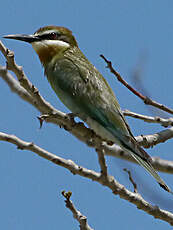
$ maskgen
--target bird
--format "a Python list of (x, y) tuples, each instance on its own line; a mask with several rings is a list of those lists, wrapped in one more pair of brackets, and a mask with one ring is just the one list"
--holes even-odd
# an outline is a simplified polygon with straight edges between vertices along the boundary
[(158, 184), (165, 190), (170, 193), (172, 193), (172, 191), (158, 174), (152, 165), (152, 159), (148, 154), (138, 143), (133, 135), (127, 122), (122, 112), (119, 104), (113, 91), (101, 73), (89, 61), (81, 51), (75, 38), (71, 30), (64, 27), (51, 25), (39, 28), (35, 33), (30, 35), (22, 34), (5, 35), (4, 38), (18, 40), (30, 43), (38, 55), (41, 63), (42, 64), (49, 83), (56, 94), (63, 103), (70, 111), (81, 119), (99, 136), (105, 140), (110, 142), (110, 141), (120, 146), (123, 150), (129, 154), (154, 177)]

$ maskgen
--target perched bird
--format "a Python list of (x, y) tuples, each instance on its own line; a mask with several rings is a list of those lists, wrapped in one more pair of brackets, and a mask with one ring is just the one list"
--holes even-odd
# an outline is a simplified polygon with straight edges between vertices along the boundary
[(88, 60), (84, 55), (79, 48), (76, 40), (69, 29), (63, 27), (53, 26), (47, 26), (39, 29), (32, 35), (25, 35), (21, 34), (4, 36), (4, 38), (19, 40), (30, 43), (38, 55), (45, 70), (45, 74), (53, 89), (62, 102), (75, 114), (87, 123), (95, 132), (105, 140), (111, 141), (121, 146), (123, 150), (127, 152), (154, 177), (161, 187), (172, 194), (170, 189), (157, 173), (153, 167), (151, 158), (139, 145), (132, 134), (128, 125), (123, 115), (114, 93), (107, 82), (99, 72)]

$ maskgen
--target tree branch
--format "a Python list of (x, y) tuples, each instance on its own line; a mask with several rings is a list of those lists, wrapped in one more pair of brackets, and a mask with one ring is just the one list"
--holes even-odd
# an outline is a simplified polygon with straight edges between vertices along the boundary
[(114, 74), (114, 77), (115, 75), (118, 81), (119, 81), (134, 94), (141, 99), (142, 99), (145, 104), (150, 105), (164, 111), (169, 113), (172, 114), (173, 114), (173, 109), (171, 109), (162, 104), (159, 103), (151, 99), (146, 96), (142, 95), (141, 93), (136, 90), (125, 81), (121, 76), (112, 66), (112, 65), (111, 61), (109, 61), (104, 57), (105, 56), (101, 54), (100, 57), (104, 59), (103, 60), (107, 63), (107, 68), (109, 68), (110, 72)]
[(0, 132), (0, 140), (3, 141), (9, 142), (17, 146), (18, 149), (24, 150), (28, 150), (52, 162), (69, 170), (71, 173), (79, 175), (98, 182), (99, 183), (109, 188), (113, 193), (113, 194), (118, 195), (123, 199), (124, 199), (134, 204), (137, 208), (142, 210), (144, 211), (155, 218), (160, 219), (167, 222), (171, 225), (173, 225), (173, 214), (156, 206), (154, 206), (149, 203), (145, 200), (138, 194), (132, 192), (128, 190), (122, 185), (116, 181), (114, 177), (109, 175), (108, 176), (103, 178), (100, 173), (85, 168), (78, 165), (72, 161), (71, 160), (67, 160), (47, 151), (31, 142), (26, 142), (17, 137), (13, 135), (9, 135), (5, 133)]
[(139, 144), (145, 148), (149, 148), (160, 143), (163, 143), (172, 138), (173, 138), (173, 127), (170, 128), (165, 130), (164, 130), (154, 134), (148, 135), (143, 135), (136, 137), (135, 138)]
[[(138, 163), (128, 154), (129, 153), (123, 151), (120, 147), (116, 145), (110, 146), (105, 143), (103, 143), (103, 147), (105, 151), (105, 154), (111, 156), (115, 157), (132, 162), (136, 164)], [(162, 171), (161, 172), (173, 174), (173, 161), (165, 160), (158, 157), (152, 157), (152, 164), (154, 168), (158, 171)]]
[(104, 154), (104, 150), (101, 145), (100, 147), (96, 149), (97, 155), (98, 153), (98, 158), (99, 164), (101, 168), (101, 173), (102, 177), (107, 177), (108, 175), (106, 162)]
[(0, 75), (2, 78), (7, 84), (11, 90), (11, 91), (15, 93), (19, 96), (25, 101), (33, 105), (34, 106), (35, 104), (33, 99), (27, 91), (21, 86), (20, 86), (19, 82), (14, 79), (13, 77), (8, 71), (6, 67), (0, 66)]
[(134, 193), (138, 193), (137, 189), (137, 185), (133, 179), (130, 171), (125, 168), (123, 169), (126, 173), (127, 171), (127, 173), (129, 177), (129, 179), (132, 184), (134, 188)]
[(172, 117), (167, 119), (156, 116), (157, 117), (148, 116), (144, 115), (129, 111), (130, 110), (127, 110), (123, 111), (124, 116), (128, 116), (142, 120), (145, 122), (152, 123), (156, 123), (160, 124), (164, 127), (173, 126), (173, 119)]

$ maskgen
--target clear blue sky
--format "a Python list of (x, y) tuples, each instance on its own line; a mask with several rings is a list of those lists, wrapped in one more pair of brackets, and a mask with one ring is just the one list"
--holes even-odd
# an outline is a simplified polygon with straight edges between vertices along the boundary
[[(1, 23), (0, 35), (16, 33), (32, 33), (42, 26), (53, 24), (67, 27), (71, 29), (78, 40), (79, 46), (92, 63), (96, 66), (109, 82), (117, 96), (122, 108), (145, 114), (152, 115), (150, 110), (137, 98), (119, 83), (115, 79), (105, 67), (105, 63), (98, 55), (103, 54), (113, 62), (114, 66), (124, 77), (130, 83), (135, 85), (132, 75), (135, 68), (140, 67), (142, 83), (152, 98), (173, 108), (172, 100), (173, 70), (173, 1), (148, 0), (142, 1), (133, 0), (129, 1), (115, 0), (82, 1), (78, 0), (34, 1), (7, 0), (1, 2), (1, 13), (0, 17)], [(37, 156), (30, 152), (17, 150), (13, 145), (6, 143), (0, 143), (1, 160), (0, 165), (0, 179), (1, 183), (0, 196), (0, 229), (26, 230), (33, 229), (51, 230), (62, 229), (78, 229), (78, 223), (72, 218), (72, 214), (65, 207), (64, 199), (61, 195), (61, 190), (69, 190), (73, 192), (72, 199), (74, 203), (81, 212), (88, 217), (89, 224), (95, 229), (105, 230), (122, 229), (152, 229), (163, 230), (173, 229), (167, 223), (157, 220), (141, 211), (134, 206), (114, 195), (106, 188), (90, 180), (73, 175), (63, 168), (57, 166)], [(64, 130), (50, 124), (45, 124), (40, 131), (37, 117), (39, 112), (10, 92), (6, 84), (0, 78), (0, 131), (17, 135), (27, 141), (31, 141), (52, 152), (67, 159), (71, 159), (80, 165), (95, 170), (99, 170), (96, 153), (77, 140)], [(165, 209), (173, 211), (173, 197), (160, 189), (153, 179), (140, 167), (124, 161), (107, 157), (110, 174), (114, 175), (117, 180), (128, 188), (133, 189), (123, 169), (125, 167), (130, 169), (139, 187), (139, 191), (148, 201)], [(28, 77), (39, 90), (41, 94), (57, 108), (63, 111), (68, 111), (57, 98), (44, 76), (41, 65), (31, 46), (21, 42), (1, 39), (9, 48), (15, 51), (17, 63), (23, 66)], [(158, 125), (149, 124), (129, 118), (129, 123), (135, 135), (154, 133), (164, 129)], [(152, 155), (156, 155), (172, 160), (172, 139), (166, 143), (159, 145), (147, 151)], [(173, 175), (161, 174), (173, 190)], [(0, 65), (5, 64), (4, 60), (0, 55)]]

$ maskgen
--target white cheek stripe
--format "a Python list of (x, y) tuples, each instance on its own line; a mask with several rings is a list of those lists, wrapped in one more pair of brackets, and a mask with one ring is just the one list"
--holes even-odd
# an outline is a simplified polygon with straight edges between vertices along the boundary
[(54, 47), (54, 46), (56, 47), (60, 47), (64, 48), (62, 47), (67, 48), (71, 46), (66, 42), (58, 40), (44, 40), (42, 41), (33, 42), (32, 45), (33, 47), (36, 51), (41, 49), (42, 48), (46, 48), (46, 47), (48, 48), (49, 46)]

